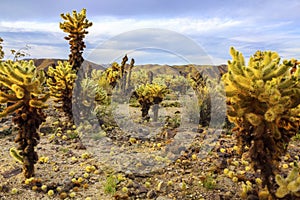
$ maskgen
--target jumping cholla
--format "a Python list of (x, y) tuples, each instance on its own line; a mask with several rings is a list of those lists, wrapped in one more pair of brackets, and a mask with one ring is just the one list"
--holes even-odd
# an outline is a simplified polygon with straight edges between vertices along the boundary
[(234, 130), (237, 131), (237, 139), (241, 149), (246, 146), (250, 147), (249, 152), (249, 156), (252, 161), (254, 169), (260, 169), (263, 177), (263, 185), (267, 185), (270, 192), (274, 197), (274, 192), (272, 188), (274, 177), (278, 170), (278, 162), (283, 154), (284, 155), (287, 149), (287, 145), (292, 137), (298, 132), (300, 119), (299, 115), (300, 111), (300, 84), (299, 80), (300, 74), (300, 70), (298, 66), (294, 73), (290, 71), (293, 66), (300, 64), (295, 60), (284, 60), (281, 64), (279, 55), (275, 52), (267, 51), (258, 51), (251, 57), (247, 67), (245, 64), (243, 55), (231, 47), (230, 52), (233, 60), (228, 62), (228, 71), (222, 78), (224, 82), (226, 92), (228, 108), (228, 119), (235, 124)]
[[(0, 113), (0, 117), (4, 117), (9, 114), (16, 113), (16, 117), (13, 117), (13, 122), (20, 128), (15, 138), (15, 142), (19, 144), (18, 151), (20, 151), (16, 154), (11, 153), (11, 155), (19, 155), (23, 164), (23, 170), (25, 178), (29, 178), (34, 176), (34, 165), (38, 160), (38, 156), (34, 149), (34, 148), (38, 143), (40, 137), (37, 131), (41, 123), (45, 121), (46, 116), (43, 112), (43, 109), (49, 107), (45, 102), (49, 97), (49, 93), (44, 92), (43, 83), (44, 85), (45, 77), (43, 71), (37, 71), (32, 61), (27, 62), (27, 61), (14, 62), (9, 60), (5, 62), (0, 62), (0, 83), (9, 89), (8, 90), (0, 91), (0, 103), (12, 103)], [(12, 150), (11, 152), (16, 152)]]

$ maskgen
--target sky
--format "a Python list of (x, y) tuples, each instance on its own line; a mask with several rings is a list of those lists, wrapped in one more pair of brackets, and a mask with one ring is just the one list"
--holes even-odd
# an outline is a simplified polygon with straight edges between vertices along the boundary
[(100, 64), (106, 64), (115, 61), (120, 62), (122, 57), (126, 54), (135, 59), (137, 64), (225, 64), (231, 59), (229, 48), (233, 46), (242, 53), (247, 59), (258, 50), (268, 50), (277, 51), (283, 59), (300, 58), (300, 0), (254, 0), (250, 1), (238, 0), (212, 0), (208, 1), (200, 0), (128, 0), (124, 1), (114, 0), (1, 0), (0, 25), (0, 37), (4, 40), (3, 45), (5, 52), (5, 59), (12, 59), (10, 49), (23, 50), (28, 53), (27, 58), (52, 58), (67, 59), (69, 52), (68, 41), (64, 40), (65, 33), (59, 29), (59, 22), (63, 21), (59, 14), (75, 11), (79, 11), (83, 8), (87, 8), (87, 17), (93, 24), (85, 38), (86, 48), (84, 52), (84, 59)]

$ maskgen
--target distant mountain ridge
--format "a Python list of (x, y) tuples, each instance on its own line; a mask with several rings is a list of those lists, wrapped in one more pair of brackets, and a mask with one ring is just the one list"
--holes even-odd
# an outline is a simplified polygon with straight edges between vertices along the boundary
[(133, 68), (133, 70), (140, 70), (151, 71), (155, 74), (164, 74), (177, 75), (181, 74), (181, 75), (185, 76), (190, 73), (190, 74), (194, 74), (198, 72), (203, 73), (203, 75), (206, 75), (210, 77), (219, 77), (223, 74), (227, 72), (227, 65), (217, 65), (213, 66), (209, 65), (191, 65), (193, 64), (187, 65), (163, 65), (151, 64), (148, 64), (144, 65), (138, 65)]
[[(46, 71), (47, 71), (48, 67), (53, 65), (57, 65), (57, 62), (60, 61), (68, 61), (65, 59), (23, 59), (26, 60), (33, 60), (35, 65), (38, 69), (42, 69)], [(86, 61), (86, 59), (82, 65), (84, 67), (91, 66), (92, 69), (97, 69), (104, 70), (105, 68), (104, 66), (94, 63), (90, 61)]]
[[(190, 73), (194, 74), (192, 73), (200, 72), (204, 71), (204, 73), (211, 77), (215, 77), (216, 75), (220, 75), (226, 72), (227, 72), (227, 65), (219, 65), (215, 66), (207, 65), (170, 65), (148, 64), (144, 64), (142, 65), (135, 65), (133, 69), (133, 71), (140, 70), (151, 71), (155, 74), (164, 74), (177, 75), (181, 74), (184, 75)], [(35, 65), (39, 69), (47, 70), (49, 66), (56, 65), (58, 61), (68, 61), (65, 59), (31, 59), (32, 61), (33, 60)], [(110, 65), (108, 64), (98, 64), (85, 60), (83, 64), (83, 68), (89, 66), (93, 69), (97, 69), (104, 70)], [(29, 60), (30, 59), (25, 59), (25, 60)]]

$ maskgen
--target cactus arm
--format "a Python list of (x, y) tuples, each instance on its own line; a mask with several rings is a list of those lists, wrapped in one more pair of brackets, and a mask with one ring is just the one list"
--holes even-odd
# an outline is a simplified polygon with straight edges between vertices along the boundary
[(6, 108), (0, 113), (0, 117), (4, 117), (11, 113), (12, 113), (20, 108), (24, 105), (24, 102), (21, 100), (18, 101), (18, 102)]
[(9, 152), (11, 157), (18, 162), (22, 164), (23, 164), (23, 158), (20, 154), (20, 152), (13, 147), (11, 147)]

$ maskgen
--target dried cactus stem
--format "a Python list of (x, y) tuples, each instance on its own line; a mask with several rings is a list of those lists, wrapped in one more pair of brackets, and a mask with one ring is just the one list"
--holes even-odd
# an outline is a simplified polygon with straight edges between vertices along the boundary
[(134, 66), (135, 60), (132, 58), (130, 63), (128, 75), (127, 86), (126, 90), (129, 90), (131, 87), (131, 83), (132, 69)]

